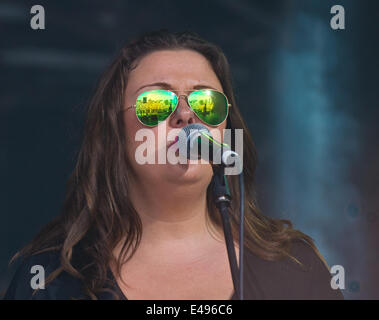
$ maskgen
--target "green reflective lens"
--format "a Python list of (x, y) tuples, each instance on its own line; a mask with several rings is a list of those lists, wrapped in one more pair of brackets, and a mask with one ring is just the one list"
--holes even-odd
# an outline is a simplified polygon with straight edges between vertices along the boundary
[(164, 90), (154, 90), (145, 92), (138, 96), (136, 103), (136, 113), (139, 120), (144, 124), (150, 126), (155, 126), (160, 122), (166, 120), (172, 113), (175, 109), (177, 105), (177, 96), (172, 92)]
[(192, 109), (201, 120), (210, 125), (219, 125), (226, 119), (228, 111), (228, 103), (225, 95), (220, 92), (213, 90), (199, 90), (201, 91), (196, 91), (190, 94), (188, 100), (190, 105)]
[[(155, 126), (169, 117), (176, 109), (178, 102), (178, 98), (174, 92), (163, 90), (153, 90), (142, 93), (138, 97), (136, 103), (136, 113), (139, 120), (144, 124), (148, 126)], [(199, 90), (191, 93), (188, 97), (188, 103), (195, 114), (204, 122), (209, 125), (216, 126), (222, 123), (226, 119), (228, 112), (228, 102), (226, 97), (223, 93), (213, 90)]]

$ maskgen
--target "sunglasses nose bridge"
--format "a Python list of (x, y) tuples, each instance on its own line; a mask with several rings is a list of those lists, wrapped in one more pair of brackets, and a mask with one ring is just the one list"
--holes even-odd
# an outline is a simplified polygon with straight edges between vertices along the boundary
[(192, 109), (189, 103), (188, 97), (189, 96), (184, 94), (182, 95), (177, 95), (177, 105), (179, 105), (180, 101), (181, 98), (183, 97), (187, 105), (192, 112)]
[[(180, 119), (185, 122), (192, 123), (196, 117), (194, 112), (191, 107), (189, 103), (188, 94), (176, 94), (177, 98), (177, 104), (176, 109), (173, 113), (172, 115), (173, 119)], [(183, 97), (187, 106), (182, 105), (181, 106), (180, 101), (182, 97)]]
[(183, 97), (188, 104), (188, 95), (186, 95), (182, 94), (184, 95), (178, 95), (178, 100), (179, 102), (182, 97)]

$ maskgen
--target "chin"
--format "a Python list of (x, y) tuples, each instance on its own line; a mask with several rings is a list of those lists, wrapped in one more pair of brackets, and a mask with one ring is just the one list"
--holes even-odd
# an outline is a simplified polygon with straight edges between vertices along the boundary
[(213, 171), (210, 164), (176, 164), (174, 165), (169, 165), (166, 172), (165, 176), (167, 180), (172, 181), (178, 183), (193, 183), (203, 181), (209, 183), (213, 175)]

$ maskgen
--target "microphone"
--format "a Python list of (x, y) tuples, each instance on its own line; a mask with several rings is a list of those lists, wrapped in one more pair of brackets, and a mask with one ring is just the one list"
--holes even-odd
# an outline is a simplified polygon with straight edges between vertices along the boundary
[(239, 155), (234, 151), (231, 148), (228, 144), (219, 142), (213, 139), (212, 135), (208, 129), (208, 128), (201, 124), (196, 123), (185, 126), (179, 133), (179, 138), (178, 142), (179, 150), (179, 154), (183, 157), (190, 160), (198, 160), (201, 158), (211, 163), (211, 165), (221, 165), (225, 167), (229, 167), (240, 161)]
[[(215, 141), (209, 130), (204, 125), (198, 124), (191, 124), (184, 127), (179, 133), (178, 139), (179, 155), (187, 159), (194, 160), (202, 158), (210, 162), (214, 171), (212, 192), (214, 197), (214, 201), (221, 214), (228, 256), (235, 292), (238, 293), (240, 300), (244, 300), (244, 272), (243, 267), (244, 253), (244, 186), (242, 168), (242, 160), (236, 152), (231, 150), (231, 148), (228, 144)], [(230, 224), (228, 207), (230, 206), (231, 198), (227, 180), (224, 171), (228, 170), (231, 165), (238, 167), (240, 196), (240, 217), (239, 246), (240, 268), (238, 268), (231, 226)], [(199, 148), (201, 146), (201, 153), (199, 154)], [(207, 151), (211, 150), (211, 156)], [(214, 166), (219, 163), (221, 166)]]

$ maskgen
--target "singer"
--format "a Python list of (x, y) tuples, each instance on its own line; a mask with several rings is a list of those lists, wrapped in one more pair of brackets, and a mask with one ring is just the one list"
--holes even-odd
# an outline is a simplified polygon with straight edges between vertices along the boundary
[[(145, 34), (128, 43), (102, 76), (89, 106), (83, 140), (76, 165), (67, 183), (66, 197), (60, 215), (46, 225), (30, 243), (15, 254), (11, 261), (23, 259), (5, 295), (6, 299), (238, 299), (233, 285), (220, 215), (215, 206), (209, 188), (213, 175), (212, 166), (208, 163), (146, 163), (142, 165), (136, 159), (137, 150), (143, 142), (135, 138), (140, 129), (149, 130), (156, 139), (154, 146), (165, 145), (169, 148), (175, 148), (175, 140), (157, 134), (160, 126), (179, 130), (190, 124), (200, 123), (213, 132), (234, 129), (243, 129), (243, 171), (245, 184), (244, 299), (343, 299), (341, 292), (330, 287), (331, 276), (326, 263), (309, 236), (292, 228), (291, 222), (267, 217), (257, 207), (253, 182), (256, 163), (256, 151), (248, 129), (237, 107), (232, 87), (229, 65), (225, 56), (219, 47), (190, 32), (174, 33), (164, 30)], [(239, 207), (239, 192), (237, 176), (227, 176), (232, 198), (230, 217), (235, 249), (238, 253)], [(44, 276), (39, 277), (40, 288), (34, 288), (30, 285), (39, 274), (31, 273), (32, 266), (43, 266)], [(153, 152), (156, 157), (159, 151), (156, 146)]]

